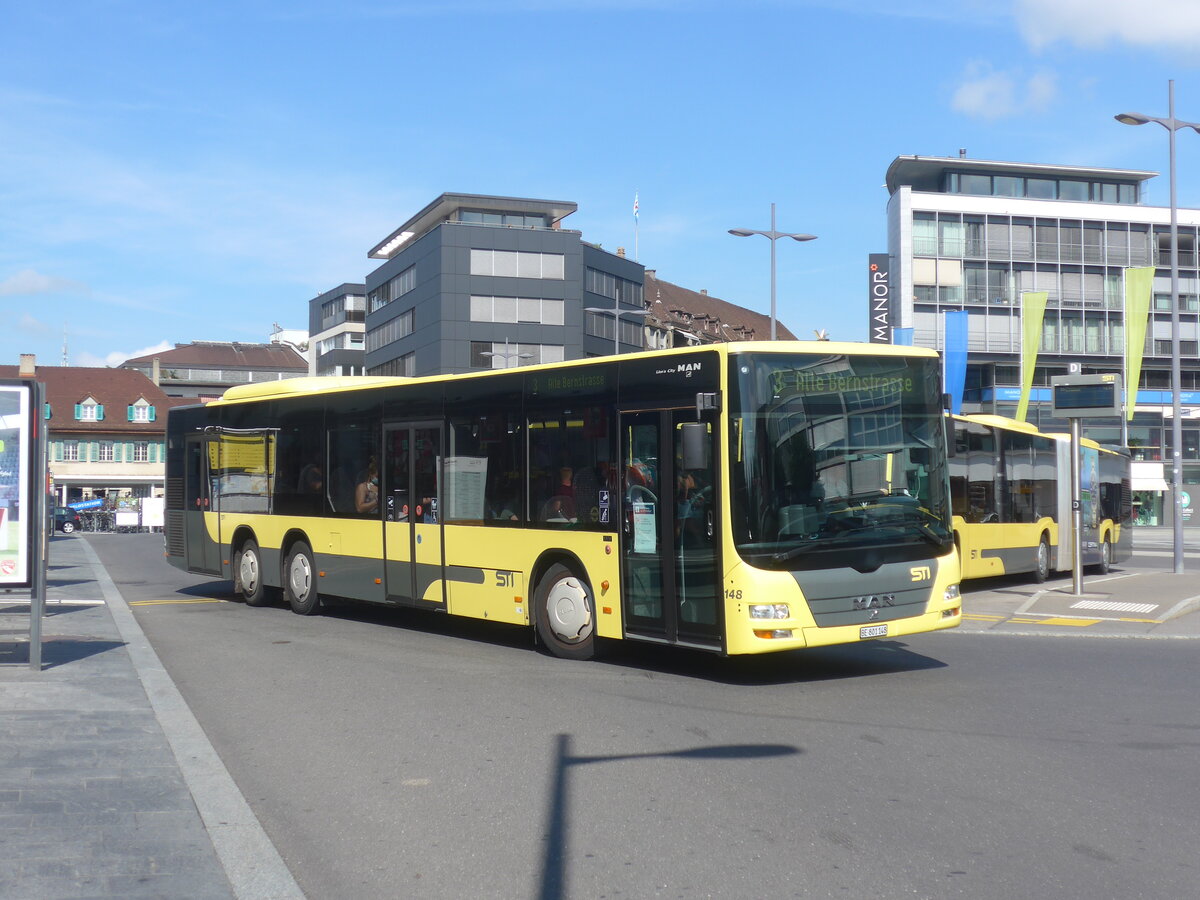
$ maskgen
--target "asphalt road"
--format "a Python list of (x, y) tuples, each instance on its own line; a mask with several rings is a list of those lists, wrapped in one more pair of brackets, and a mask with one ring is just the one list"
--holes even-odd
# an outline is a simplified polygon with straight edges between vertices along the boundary
[(534, 652), (525, 631), (413, 612), (352, 608), (312, 618), (232, 602), (228, 584), (182, 574), (162, 561), (160, 535), (89, 536), (170, 674), (309, 898), (480, 897), (937, 897), (1174, 898), (1196, 895), (1199, 784), (1194, 771), (1200, 740), (1200, 668), (1195, 641), (1059, 640), (946, 633), (768, 658), (729, 660), (632, 644), (614, 645), (600, 662), (571, 663)]

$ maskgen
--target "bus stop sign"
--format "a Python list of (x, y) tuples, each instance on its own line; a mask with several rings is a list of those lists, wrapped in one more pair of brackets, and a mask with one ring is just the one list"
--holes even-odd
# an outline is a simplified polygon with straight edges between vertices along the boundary
[(1052, 416), (1070, 419), (1119, 416), (1122, 412), (1122, 390), (1121, 375), (1114, 373), (1105, 374), (1056, 376), (1051, 379), (1052, 393)]

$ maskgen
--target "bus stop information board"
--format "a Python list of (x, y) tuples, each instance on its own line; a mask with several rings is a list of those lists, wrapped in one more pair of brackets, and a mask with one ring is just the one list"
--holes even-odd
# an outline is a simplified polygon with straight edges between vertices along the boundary
[(0, 382), (0, 588), (32, 587), (33, 557), (36, 533), (34, 520), (37, 507), (35, 492), (39, 483), (34, 471), (35, 428), (33, 387), (27, 383)]

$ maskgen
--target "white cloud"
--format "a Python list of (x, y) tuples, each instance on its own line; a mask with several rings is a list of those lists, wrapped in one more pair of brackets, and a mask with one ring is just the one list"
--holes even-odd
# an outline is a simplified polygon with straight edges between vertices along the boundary
[(1018, 72), (995, 71), (987, 63), (973, 62), (968, 65), (963, 81), (954, 92), (951, 102), (952, 109), (970, 116), (987, 119), (998, 119), (1047, 109), (1057, 96), (1057, 83), (1055, 75), (1049, 72), (1039, 72), (1027, 77)]
[[(110, 367), (117, 367), (129, 359), (135, 358), (174, 349), (174, 344), (166, 341), (161, 341), (153, 345), (129, 352), (117, 351), (110, 352), (97, 364)], [(80, 358), (86, 356), (92, 359), (98, 359), (90, 354), (80, 354)], [(84, 365), (90, 365), (93, 363), (80, 363)]]
[(1061, 40), (1083, 47), (1102, 47), (1112, 43), (1123, 43), (1138, 46), (1200, 51), (1200, 4), (1193, 0), (1143, 0), (1135, 3), (1128, 0), (1015, 0), (1014, 15), (1023, 37), (1036, 49)]
[(25, 312), (17, 324), (16, 330), (23, 334), (41, 337), (46, 336), (52, 333), (52, 328), (48, 324), (37, 319)]
[(23, 269), (0, 283), (0, 296), (29, 296), (42, 294), (59, 293), (81, 289), (85, 286), (68, 279), (42, 274), (33, 269)]

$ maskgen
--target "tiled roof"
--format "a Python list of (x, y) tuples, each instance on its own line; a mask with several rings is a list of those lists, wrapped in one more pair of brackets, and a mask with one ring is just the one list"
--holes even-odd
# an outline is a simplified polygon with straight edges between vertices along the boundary
[[(48, 424), (50, 432), (164, 434), (167, 409), (180, 403), (166, 394), (141, 372), (132, 369), (37, 366), (35, 379), (45, 385), (45, 400), (50, 403), (52, 416)], [(105, 418), (100, 421), (75, 421), (75, 405), (90, 397), (105, 408)], [(141, 398), (156, 409), (156, 420), (152, 422), (128, 422), (127, 407), (135, 403)], [(19, 379), (19, 366), (0, 365), (0, 379)]]
[[(697, 335), (704, 341), (770, 340), (770, 317), (704, 293), (690, 290), (658, 278), (652, 269), (645, 272), (644, 297), (648, 307), (654, 316), (662, 322)], [(782, 340), (795, 340), (793, 333), (777, 319), (776, 326), (777, 337)]]
[(307, 372), (308, 366), (307, 361), (291, 347), (278, 343), (259, 344), (212, 342), (195, 342), (187, 344), (177, 344), (174, 349), (158, 352), (127, 360), (123, 366), (149, 366), (157, 358), (163, 368), (179, 366), (212, 368), (217, 369), (238, 369)]

